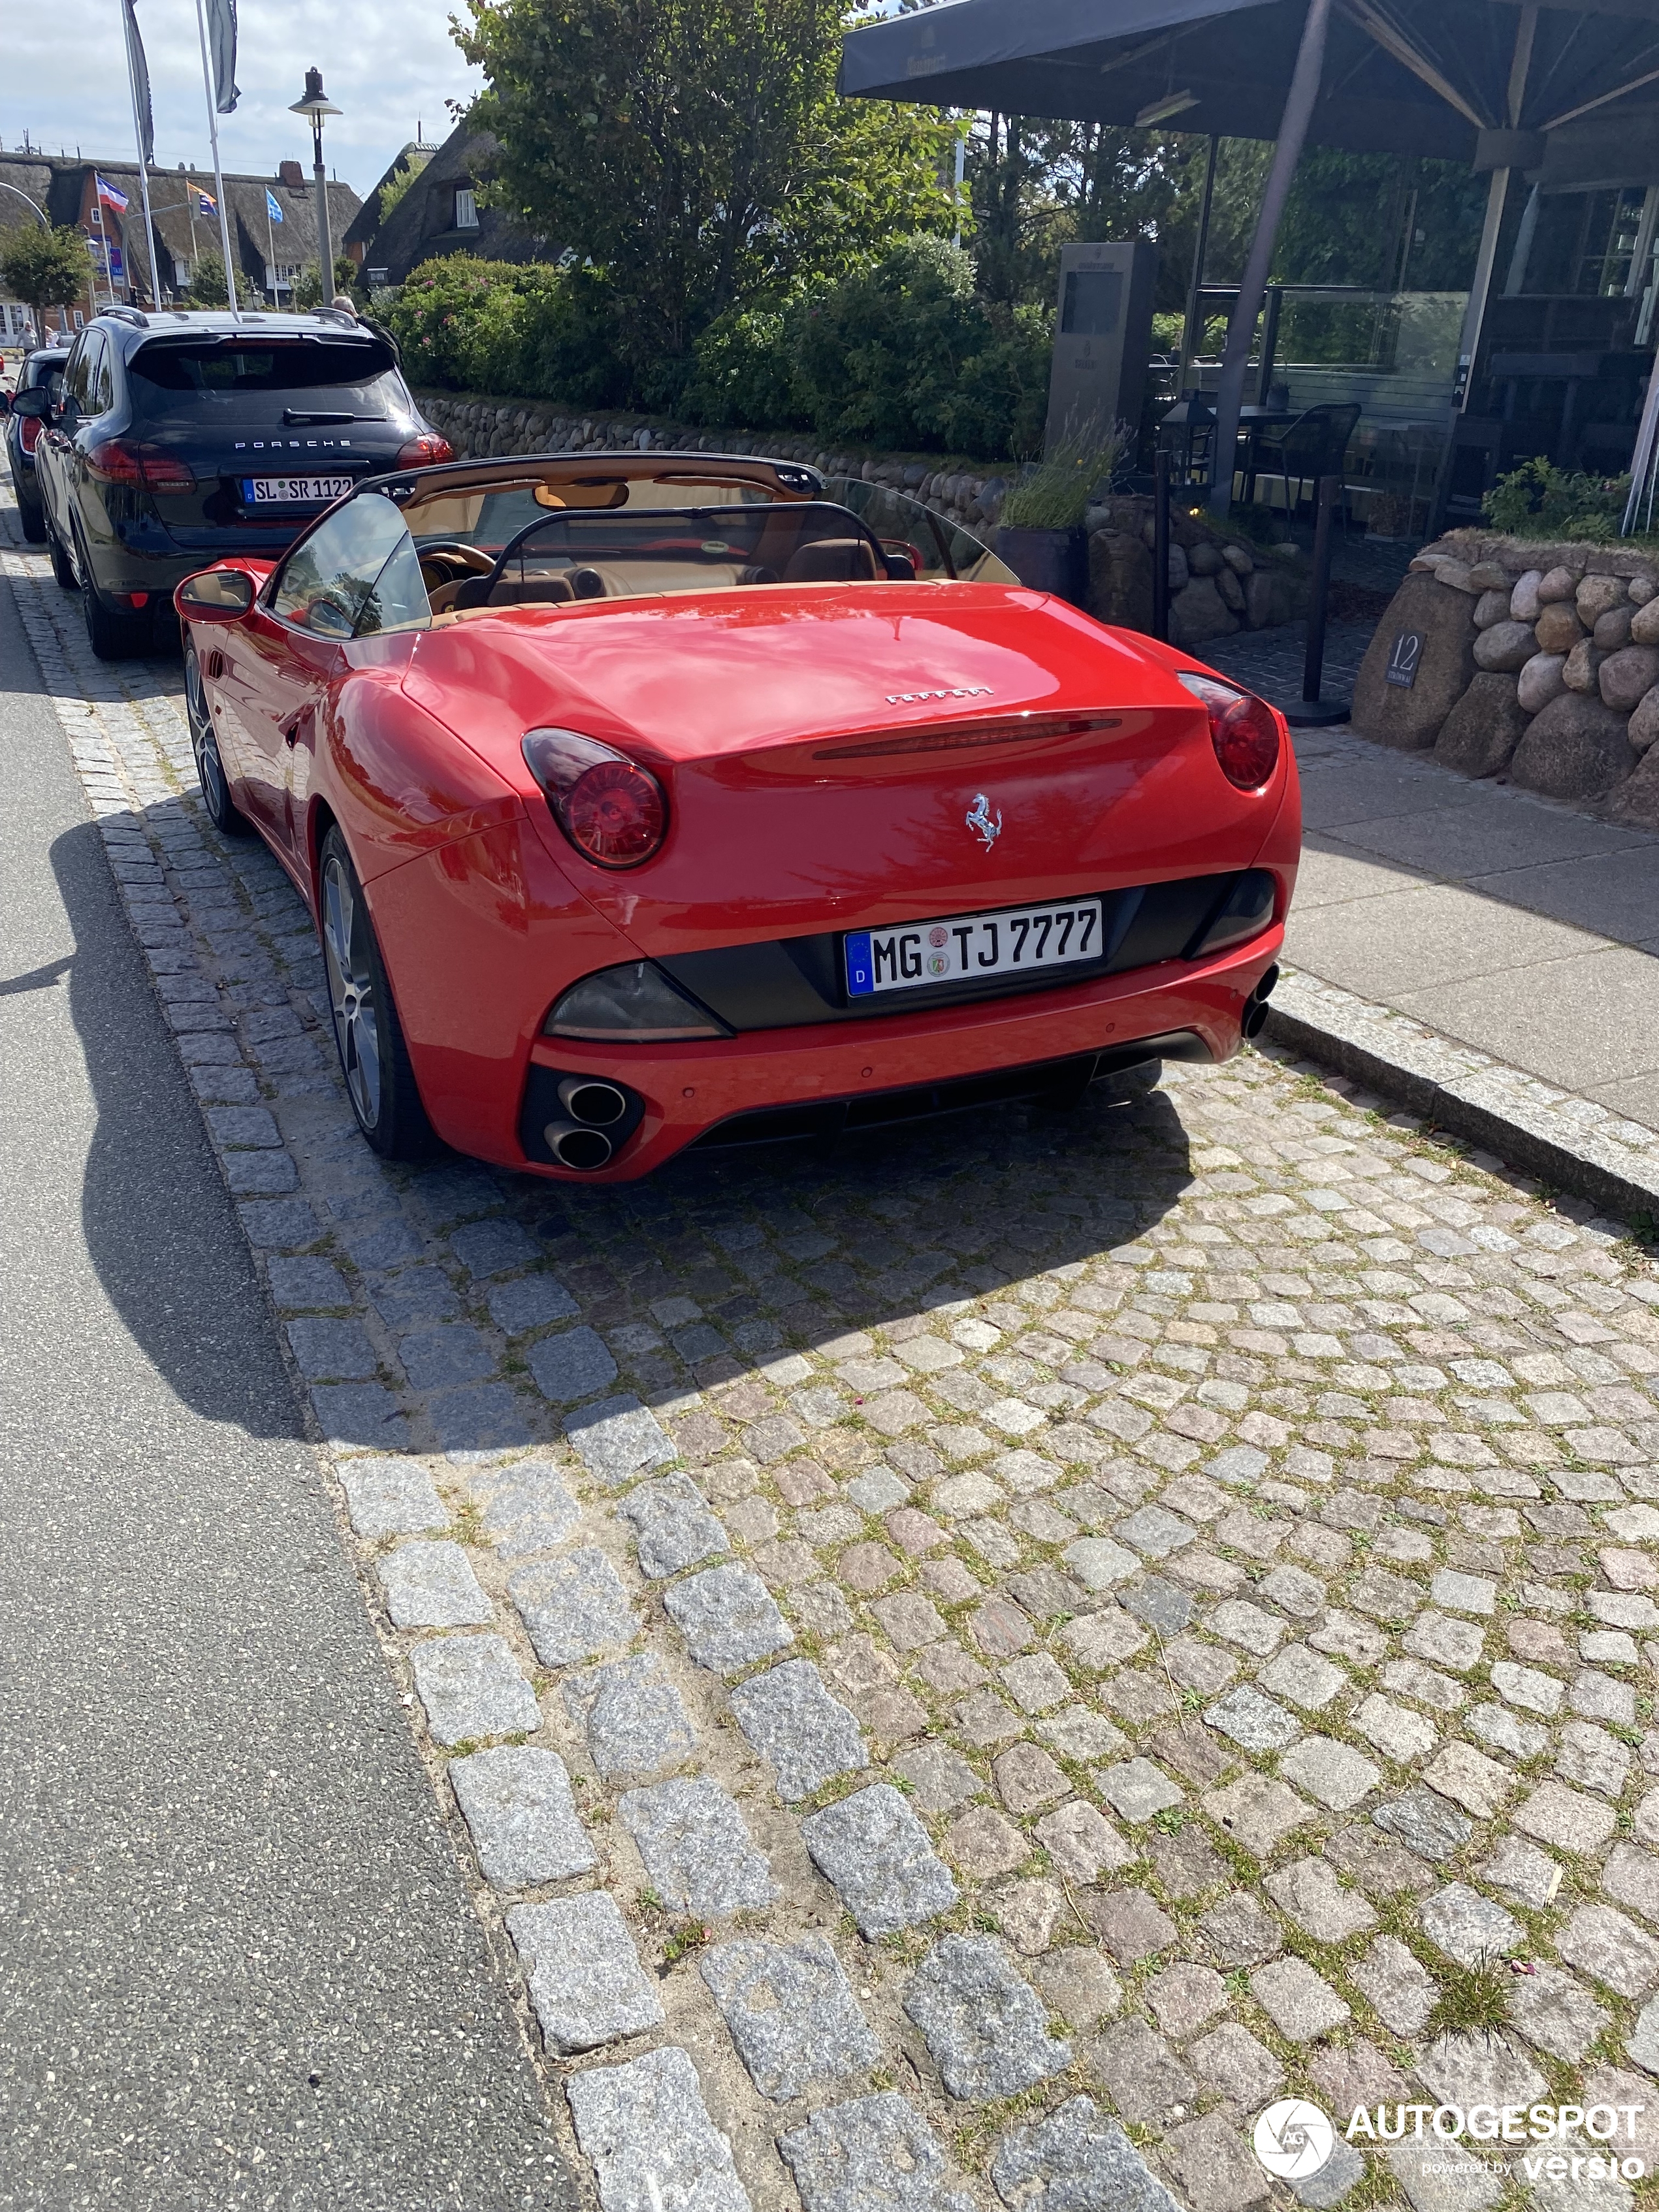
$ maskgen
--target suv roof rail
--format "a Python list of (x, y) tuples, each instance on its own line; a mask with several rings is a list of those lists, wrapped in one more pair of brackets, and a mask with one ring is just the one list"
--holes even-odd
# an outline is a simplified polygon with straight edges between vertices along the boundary
[(142, 311), (130, 305), (114, 304), (100, 311), (107, 317), (121, 319), (138, 328), (149, 328), (149, 319)]

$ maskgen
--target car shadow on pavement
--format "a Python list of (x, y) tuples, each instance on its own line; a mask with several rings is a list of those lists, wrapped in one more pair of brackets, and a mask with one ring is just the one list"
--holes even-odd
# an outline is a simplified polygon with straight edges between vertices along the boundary
[(88, 821), (64, 832), (51, 846), (51, 861), (77, 950), (62, 967), (97, 1116), (82, 1174), (82, 1218), (87, 1249), (106, 1292), (136, 1343), (186, 1407), (257, 1436), (303, 1438), (304, 1426), (275, 1340), (274, 1327), (249, 1342), (247, 1293), (264, 1309), (252, 1261), (191, 1092), (113, 889), (99, 829)]

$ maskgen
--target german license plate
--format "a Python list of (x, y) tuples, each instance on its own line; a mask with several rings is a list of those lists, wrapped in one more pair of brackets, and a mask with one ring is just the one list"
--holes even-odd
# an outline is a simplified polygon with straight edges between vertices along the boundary
[(351, 491), (354, 478), (346, 475), (329, 476), (252, 477), (242, 480), (243, 504), (252, 506), (276, 503), (325, 504)]
[(1055, 968), (1098, 958), (1103, 938), (1102, 901), (1094, 899), (848, 933), (843, 939), (848, 996), (859, 997)]

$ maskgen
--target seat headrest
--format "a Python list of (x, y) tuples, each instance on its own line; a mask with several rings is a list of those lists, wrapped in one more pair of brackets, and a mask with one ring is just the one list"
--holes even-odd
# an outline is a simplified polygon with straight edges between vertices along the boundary
[(869, 543), (861, 538), (822, 538), (799, 547), (790, 558), (784, 574), (785, 583), (872, 580), (877, 573)]

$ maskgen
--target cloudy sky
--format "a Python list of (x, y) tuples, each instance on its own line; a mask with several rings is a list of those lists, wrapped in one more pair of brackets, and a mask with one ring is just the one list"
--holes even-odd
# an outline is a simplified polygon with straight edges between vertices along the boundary
[[(305, 68), (321, 67), (329, 96), (345, 112), (325, 130), (325, 157), (342, 179), (366, 192), (421, 122), (428, 141), (441, 141), (453, 126), (446, 100), (467, 99), (477, 86), (447, 30), (453, 0), (240, 0), (240, 106), (220, 122), (222, 160), (227, 170), (266, 173), (284, 157), (311, 164), (310, 133), (303, 119), (285, 112), (302, 91)], [(5, 8), (4, 70), (0, 72), (0, 143), (9, 150), (28, 140), (51, 151), (81, 149), (88, 157), (132, 158), (134, 147), (118, 0), (21, 0)], [(194, 0), (137, 0), (152, 82), (157, 163), (210, 165)]]

